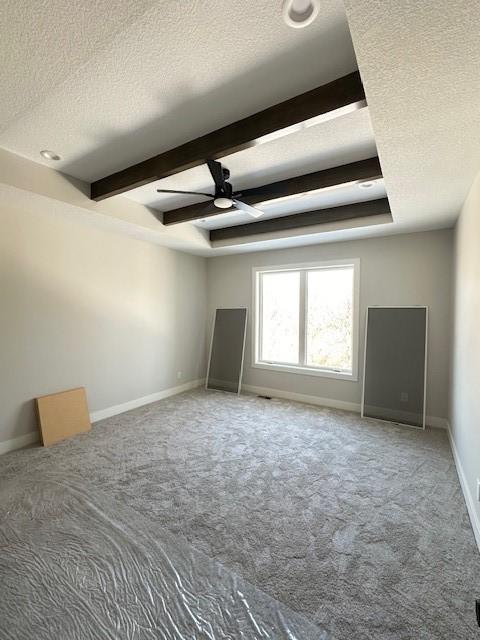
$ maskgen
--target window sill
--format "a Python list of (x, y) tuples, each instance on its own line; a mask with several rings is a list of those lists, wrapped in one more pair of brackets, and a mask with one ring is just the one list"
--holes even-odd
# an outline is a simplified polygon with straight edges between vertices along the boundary
[(358, 376), (353, 373), (346, 373), (320, 369), (290, 365), (285, 365), (261, 362), (255, 362), (251, 367), (262, 369), (287, 373), (293, 373), (299, 375), (329, 378), (354, 382), (358, 382)]

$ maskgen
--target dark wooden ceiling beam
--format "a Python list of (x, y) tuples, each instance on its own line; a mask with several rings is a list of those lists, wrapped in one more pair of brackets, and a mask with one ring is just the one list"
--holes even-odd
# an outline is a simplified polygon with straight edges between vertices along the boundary
[(290, 231), (302, 228), (329, 223), (387, 214), (391, 214), (388, 198), (384, 198), (375, 200), (336, 207), (300, 213), (223, 228), (215, 229), (210, 231), (210, 242), (236, 240), (252, 236), (281, 231)]
[(235, 152), (268, 141), (277, 135), (286, 135), (291, 132), (290, 128), (307, 125), (309, 120), (364, 101), (365, 96), (359, 72), (357, 71), (322, 86), (271, 107), (163, 153), (94, 182), (91, 185), (91, 199), (97, 201), (119, 194), (201, 164), (207, 159), (218, 159)]
[[(255, 205), (263, 201), (270, 200), (303, 193), (319, 189), (338, 186), (355, 181), (366, 181), (382, 177), (382, 173), (378, 157), (367, 159), (291, 178), (254, 188), (242, 190), (239, 199), (249, 204)], [(203, 202), (164, 212), (162, 221), (166, 225), (171, 225), (208, 217), (235, 210), (232, 208), (221, 211), (210, 202)]]

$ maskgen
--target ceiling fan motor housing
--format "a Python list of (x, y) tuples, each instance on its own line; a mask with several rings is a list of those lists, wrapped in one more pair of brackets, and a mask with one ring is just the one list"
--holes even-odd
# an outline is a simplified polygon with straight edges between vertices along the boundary
[(216, 187), (213, 195), (208, 193), (200, 192), (171, 190), (165, 189), (156, 189), (161, 193), (175, 193), (187, 195), (207, 196), (212, 199), (214, 206), (220, 209), (229, 209), (233, 207), (249, 214), (254, 217), (259, 217), (263, 212), (248, 204), (236, 199), (237, 197), (243, 195), (239, 192), (234, 193), (232, 185), (228, 180), (230, 177), (230, 171), (219, 162), (208, 158), (206, 162)]
[(219, 189), (217, 194), (216, 192), (216, 197), (224, 197), (230, 199), (231, 199), (233, 193), (233, 189), (231, 184), (228, 182), (224, 182), (222, 189)]

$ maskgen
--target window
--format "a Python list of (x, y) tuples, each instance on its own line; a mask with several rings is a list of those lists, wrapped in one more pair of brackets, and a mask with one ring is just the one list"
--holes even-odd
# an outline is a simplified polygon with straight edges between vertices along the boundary
[(348, 379), (357, 379), (358, 325), (358, 280), (359, 260), (348, 260), (282, 267), (254, 268), (255, 318), (254, 367)]

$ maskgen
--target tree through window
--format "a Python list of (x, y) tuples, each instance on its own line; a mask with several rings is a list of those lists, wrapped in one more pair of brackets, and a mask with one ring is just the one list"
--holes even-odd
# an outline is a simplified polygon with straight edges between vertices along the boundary
[(333, 263), (297, 268), (257, 270), (255, 283), (256, 289), (256, 364), (282, 365), (319, 371), (336, 372), (352, 376), (355, 368), (355, 335), (356, 325), (355, 300), (356, 269), (357, 263)]

